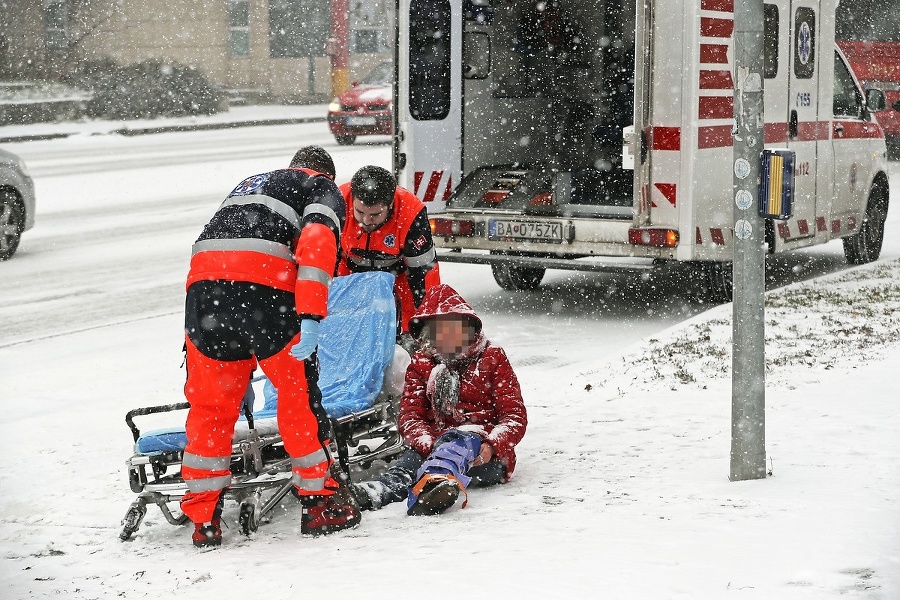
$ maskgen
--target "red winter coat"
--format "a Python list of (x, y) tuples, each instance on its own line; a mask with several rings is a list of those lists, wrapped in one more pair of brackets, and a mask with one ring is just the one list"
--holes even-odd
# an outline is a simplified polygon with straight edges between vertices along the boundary
[[(449, 286), (442, 284), (429, 289), (422, 303), (412, 319), (411, 330), (416, 333), (428, 319), (440, 315), (455, 314), (468, 316), (476, 325), (478, 332), (474, 341), (459, 355), (446, 359), (428, 350), (415, 352), (407, 372), (398, 419), (399, 430), (407, 444), (424, 456), (429, 455), (437, 438), (450, 429), (457, 429), (477, 433), (492, 446), (496, 458), (506, 466), (508, 479), (514, 471), (516, 463), (515, 445), (521, 441), (527, 427), (527, 416), (518, 380), (503, 349), (490, 344), (481, 331), (481, 322), (472, 308)], [(433, 401), (434, 382), (429, 383), (432, 373), (441, 362), (460, 375), (459, 398), (456, 406), (446, 412), (435, 408)]]

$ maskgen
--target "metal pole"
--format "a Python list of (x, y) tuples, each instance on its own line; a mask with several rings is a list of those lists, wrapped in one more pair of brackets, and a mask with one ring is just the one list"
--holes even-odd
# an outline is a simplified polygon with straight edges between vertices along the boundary
[(764, 142), (763, 69), (764, 37), (763, 0), (734, 0), (734, 48), (735, 66), (733, 164), (734, 220), (732, 410), (732, 429), (729, 478), (733, 481), (766, 478), (765, 427), (764, 281), (765, 241), (764, 223), (757, 210), (761, 150)]

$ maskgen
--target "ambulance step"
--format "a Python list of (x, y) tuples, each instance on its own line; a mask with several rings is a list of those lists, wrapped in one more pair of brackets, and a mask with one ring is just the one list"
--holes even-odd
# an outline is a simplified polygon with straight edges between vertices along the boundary
[(450, 251), (438, 253), (437, 258), (438, 262), (448, 262), (474, 264), (509, 264), (565, 270), (595, 272), (625, 273), (639, 271), (649, 271), (655, 268), (654, 259), (630, 259), (617, 261), (608, 257), (603, 259), (591, 258), (574, 259), (538, 257), (534, 256), (512, 256), (508, 255)]

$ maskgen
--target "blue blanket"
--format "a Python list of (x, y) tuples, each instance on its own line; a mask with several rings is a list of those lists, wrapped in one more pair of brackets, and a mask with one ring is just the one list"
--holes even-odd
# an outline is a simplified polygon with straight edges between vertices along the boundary
[[(371, 407), (382, 386), (385, 369), (393, 359), (396, 335), (396, 307), (393, 291), (394, 276), (388, 273), (368, 272), (335, 278), (329, 290), (328, 316), (322, 321), (319, 332), (318, 356), (320, 363), (319, 387), (322, 393), (324, 406), (330, 418), (338, 418)], [(276, 402), (274, 385), (267, 381), (264, 388), (265, 406), (274, 412)]]

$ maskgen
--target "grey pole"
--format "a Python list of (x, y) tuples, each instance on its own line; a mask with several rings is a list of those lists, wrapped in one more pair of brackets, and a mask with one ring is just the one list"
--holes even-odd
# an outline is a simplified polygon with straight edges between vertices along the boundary
[(730, 462), (730, 481), (766, 478), (765, 429), (764, 280), (765, 242), (764, 223), (757, 210), (761, 151), (764, 143), (763, 69), (764, 36), (763, 0), (734, 0), (734, 78), (733, 199), (734, 203), (733, 300), (732, 423)]

